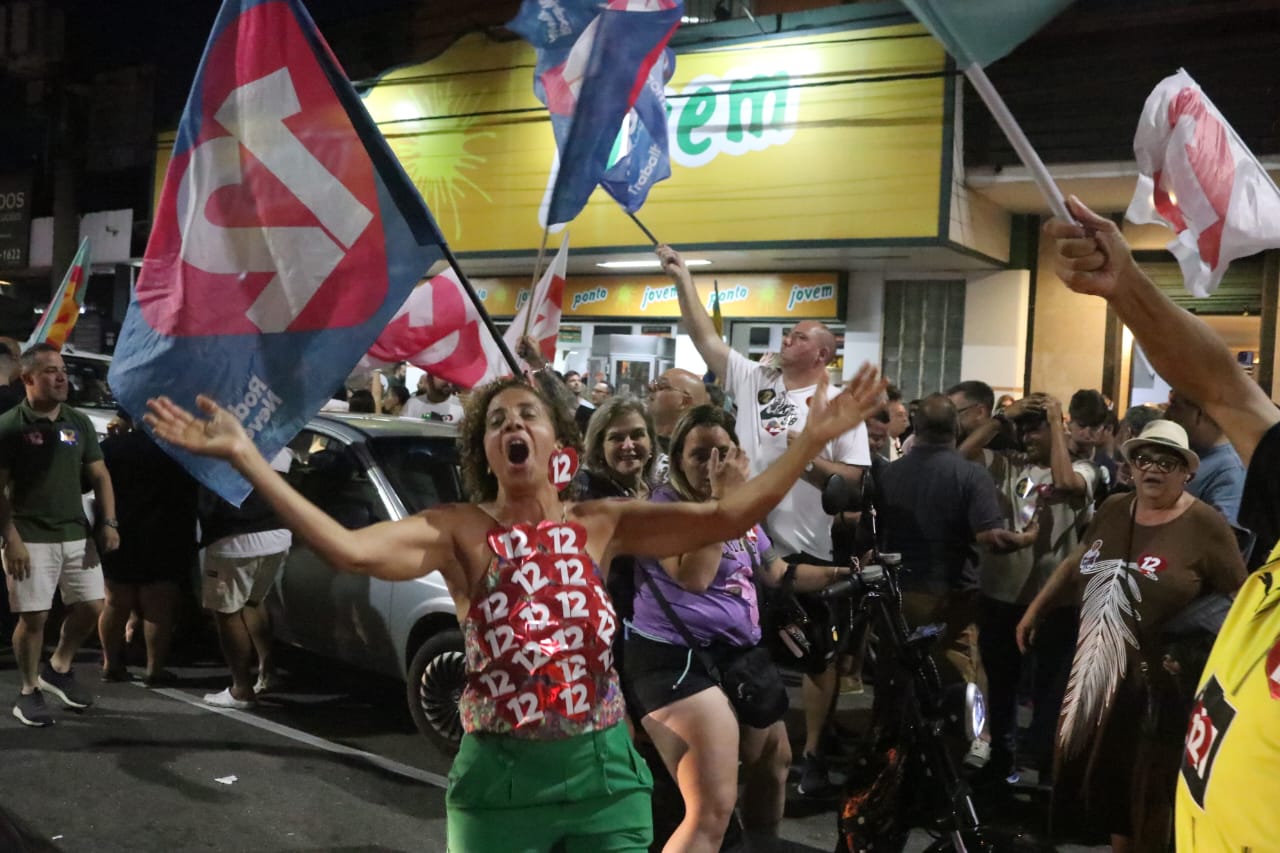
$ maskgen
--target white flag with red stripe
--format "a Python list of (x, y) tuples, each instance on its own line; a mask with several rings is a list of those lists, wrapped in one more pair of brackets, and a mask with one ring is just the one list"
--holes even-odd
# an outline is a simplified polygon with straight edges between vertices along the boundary
[(481, 319), (474, 303), (468, 296), (454, 271), (449, 269), (417, 286), (369, 350), (366, 359), (389, 363), (403, 360), (463, 388), (470, 389), (511, 372), (495, 340)]
[[(563, 297), (567, 273), (568, 233), (563, 238), (558, 252), (524, 304), (520, 309), (504, 336), (505, 341), (512, 352), (518, 352), (518, 343), (528, 325), (527, 334), (537, 340), (542, 356), (549, 362), (554, 361), (562, 310)], [(521, 367), (528, 368), (527, 364), (521, 359)]]
[(1190, 75), (1181, 70), (1160, 82), (1147, 99), (1133, 143), (1140, 176), (1126, 218), (1138, 224), (1164, 224), (1178, 235), (1167, 247), (1179, 261), (1187, 290), (1198, 297), (1208, 297), (1217, 287), (1230, 261), (1280, 245), (1280, 190)]

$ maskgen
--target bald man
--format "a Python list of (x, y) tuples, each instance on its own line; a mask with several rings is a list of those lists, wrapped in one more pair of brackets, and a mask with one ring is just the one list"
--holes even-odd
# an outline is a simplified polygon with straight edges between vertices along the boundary
[[(711, 371), (722, 378), (726, 392), (735, 396), (738, 408), (737, 434), (754, 476), (778, 458), (806, 424), (809, 401), (837, 353), (836, 337), (822, 324), (812, 320), (801, 321), (785, 336), (782, 348), (770, 366), (761, 366), (735, 351), (720, 337), (698, 296), (692, 278), (681, 256), (668, 246), (659, 246), (656, 251), (665, 271), (675, 281), (682, 317), (696, 348)], [(860, 483), (863, 469), (871, 463), (865, 424), (832, 440), (808, 465), (802, 477), (767, 518), (766, 527), (778, 551), (792, 564), (833, 564), (832, 519), (822, 510), (821, 491), (832, 475), (842, 475), (853, 487)], [(804, 794), (819, 794), (829, 786), (826, 769), (818, 753), (818, 743), (835, 695), (837, 681), (833, 647), (799, 663), (806, 671), (803, 687), (807, 731), (799, 790)], [(827, 391), (833, 397), (838, 389)]]
[(686, 411), (695, 406), (708, 403), (710, 399), (704, 382), (695, 373), (679, 368), (670, 368), (649, 384), (648, 411), (653, 419), (658, 440), (658, 455), (653, 468), (651, 485), (656, 486), (667, 482), (670, 462), (668, 454), (670, 438), (677, 423)]

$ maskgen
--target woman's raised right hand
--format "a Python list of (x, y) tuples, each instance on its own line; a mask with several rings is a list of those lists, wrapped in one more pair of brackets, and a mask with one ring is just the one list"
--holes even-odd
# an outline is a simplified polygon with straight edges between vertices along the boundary
[(254, 445), (238, 419), (207, 396), (199, 395), (196, 400), (197, 406), (207, 417), (197, 417), (165, 396), (149, 399), (147, 404), (149, 410), (142, 419), (151, 427), (157, 437), (181, 449), (195, 454), (233, 461), (239, 455), (254, 450)]

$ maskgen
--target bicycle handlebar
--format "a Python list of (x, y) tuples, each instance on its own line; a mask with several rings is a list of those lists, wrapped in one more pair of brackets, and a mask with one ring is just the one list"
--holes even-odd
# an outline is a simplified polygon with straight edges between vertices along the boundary
[(817, 592), (817, 596), (823, 600), (833, 600), (847, 597), (857, 594), (861, 594), (878, 585), (886, 577), (886, 569), (882, 566), (873, 564), (862, 567), (861, 571), (835, 581)]

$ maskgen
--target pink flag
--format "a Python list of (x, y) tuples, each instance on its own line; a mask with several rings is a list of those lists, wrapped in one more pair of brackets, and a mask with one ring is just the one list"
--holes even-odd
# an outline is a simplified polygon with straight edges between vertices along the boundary
[(381, 362), (405, 361), (463, 388), (469, 389), (509, 373), (503, 356), (453, 270), (448, 270), (417, 286), (368, 351), (368, 357)]
[(1126, 218), (1138, 224), (1164, 224), (1178, 234), (1167, 247), (1179, 261), (1187, 290), (1198, 297), (1208, 297), (1217, 287), (1230, 261), (1269, 248), (1280, 247), (1280, 191), (1260, 164), (1192, 78), (1182, 69), (1160, 82), (1147, 99), (1133, 143), (1140, 176)]
[(562, 304), (567, 271), (568, 235), (566, 231), (556, 256), (519, 311), (503, 337), (511, 351), (516, 352), (519, 338), (524, 335), (527, 322), (528, 333), (539, 342), (539, 348), (544, 358), (549, 362), (555, 360), (556, 344), (562, 313)]

